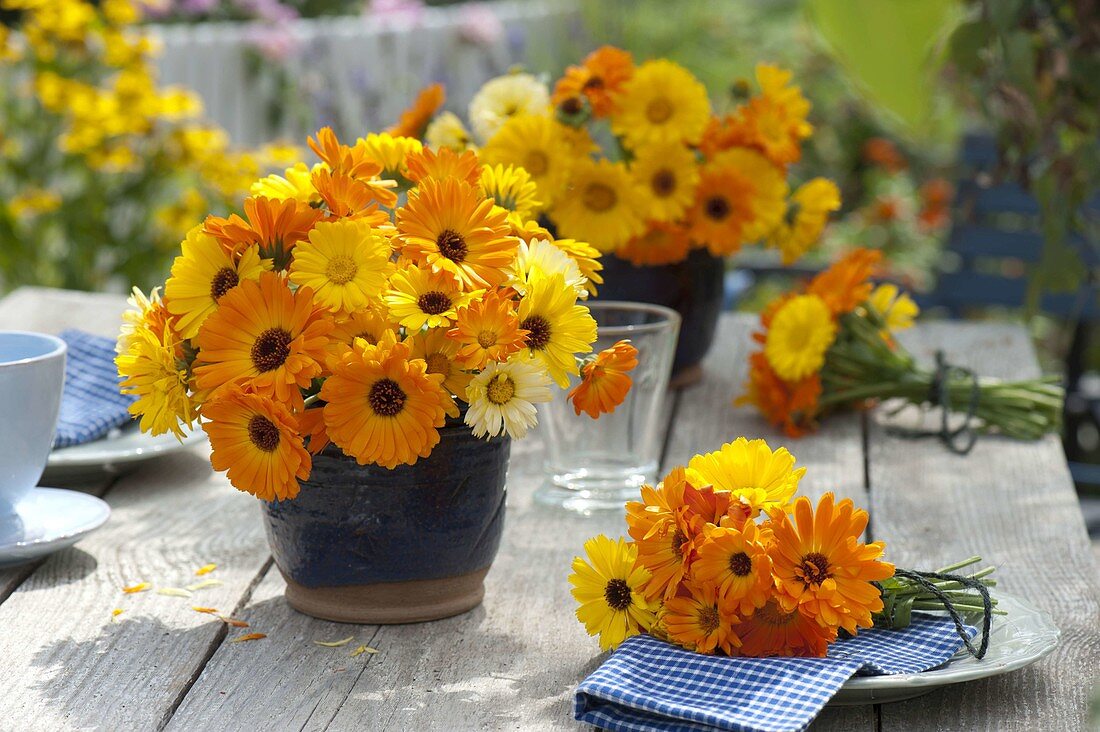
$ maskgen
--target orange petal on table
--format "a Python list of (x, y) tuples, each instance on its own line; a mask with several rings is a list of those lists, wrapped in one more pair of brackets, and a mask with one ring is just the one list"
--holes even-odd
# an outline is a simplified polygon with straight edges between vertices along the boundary
[(236, 643), (262, 639), (268, 637), (263, 633), (249, 633), (230, 640), (231, 643)]
[(143, 582), (122, 588), (122, 591), (127, 594), (133, 594), (147, 591), (152, 586), (147, 582)]
[(218, 615), (218, 617), (229, 626), (242, 628), (249, 627), (249, 623), (245, 621), (227, 616)]
[(116, 620), (118, 616), (122, 614), (125, 611), (121, 608), (115, 608), (112, 612), (112, 623)]
[(217, 568), (216, 564), (211, 563), (203, 566), (195, 570), (195, 576), (203, 576), (212, 572)]

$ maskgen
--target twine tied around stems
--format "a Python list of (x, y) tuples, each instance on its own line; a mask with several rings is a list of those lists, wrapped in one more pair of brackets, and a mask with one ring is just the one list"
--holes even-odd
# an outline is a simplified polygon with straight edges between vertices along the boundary
[[(974, 423), (981, 393), (977, 374), (972, 369), (948, 363), (943, 350), (937, 350), (935, 354), (936, 366), (926, 399), (930, 404), (941, 408), (941, 425), (939, 430), (911, 430), (893, 427), (888, 432), (897, 436), (909, 438), (939, 437), (949, 450), (958, 455), (966, 455), (971, 451), (976, 443), (978, 436)], [(952, 430), (949, 423), (951, 411), (950, 382), (953, 375), (970, 381), (970, 393), (962, 424)]]
[[(933, 596), (940, 602), (953, 621), (957, 633), (962, 640), (968, 652), (979, 661), (984, 657), (988, 649), (993, 610), (993, 604), (988, 588), (984, 583), (977, 579), (958, 574), (935, 572), (924, 572), (897, 568), (894, 576), (908, 579)], [(983, 608), (982, 629), (982, 637), (978, 647), (975, 647), (966, 630), (961, 615), (945, 592), (929, 580), (942, 580), (956, 583), (976, 591), (981, 595)], [(888, 620), (893, 623), (894, 618), (889, 616)]]

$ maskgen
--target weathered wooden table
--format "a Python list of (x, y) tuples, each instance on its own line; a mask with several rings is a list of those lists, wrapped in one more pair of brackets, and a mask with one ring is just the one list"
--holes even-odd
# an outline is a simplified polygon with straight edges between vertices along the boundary
[[(572, 689), (600, 660), (597, 645), (575, 620), (566, 577), (584, 539), (599, 532), (622, 534), (621, 515), (581, 518), (536, 507), (531, 496), (541, 477), (538, 436), (513, 445), (506, 532), (480, 608), (458, 617), (420, 626), (348, 626), (315, 620), (290, 610), (282, 598), (283, 582), (271, 562), (256, 502), (212, 471), (201, 449), (153, 460), (129, 475), (92, 482), (83, 489), (104, 496), (114, 511), (109, 524), (74, 547), (33, 565), (0, 571), (0, 730), (227, 730), (231, 729), (362, 730), (573, 729)], [(967, 458), (950, 455), (935, 441), (902, 441), (886, 436), (871, 414), (834, 417), (818, 435), (785, 441), (750, 411), (729, 406), (743, 379), (753, 318), (726, 316), (700, 386), (671, 395), (665, 468), (743, 434), (786, 444), (809, 470), (801, 488), (811, 496), (831, 489), (870, 509), (872, 537), (888, 541), (888, 557), (904, 566), (928, 569), (978, 552), (997, 566), (1001, 587), (1049, 611), (1063, 633), (1056, 653), (1024, 671), (948, 688), (902, 704), (827, 709), (813, 726), (818, 730), (1077, 730), (1083, 728), (1090, 696), (1100, 670), (1100, 581), (1058, 439), (1050, 437), (1034, 444), (984, 438)], [(917, 329), (906, 341), (923, 358), (944, 346), (952, 357), (991, 375), (1022, 376), (1038, 372), (1033, 352), (1023, 329), (985, 324), (932, 324)], [(118, 297), (22, 289), (0, 302), (0, 327), (56, 332), (69, 325), (113, 335), (122, 303)], [(140, 581), (177, 587), (194, 581), (194, 570), (211, 562), (223, 584), (188, 599), (154, 594), (123, 595), (120, 588)], [(243, 632), (190, 609), (193, 604), (216, 607), (244, 620), (268, 638), (248, 643), (227, 642)], [(312, 642), (355, 636), (351, 646), (327, 649)], [(349, 649), (362, 643), (379, 651), (350, 658)]]

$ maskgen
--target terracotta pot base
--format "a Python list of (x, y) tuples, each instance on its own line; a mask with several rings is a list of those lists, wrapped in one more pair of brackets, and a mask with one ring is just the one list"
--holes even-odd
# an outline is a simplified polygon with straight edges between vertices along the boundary
[(462, 575), (436, 579), (378, 583), (337, 587), (307, 587), (296, 582), (283, 574), (287, 584), (285, 595), (287, 602), (298, 611), (316, 618), (338, 622), (360, 624), (397, 624), (421, 622), (442, 619), (468, 611), (481, 604), (484, 594), (484, 580), (489, 567)]

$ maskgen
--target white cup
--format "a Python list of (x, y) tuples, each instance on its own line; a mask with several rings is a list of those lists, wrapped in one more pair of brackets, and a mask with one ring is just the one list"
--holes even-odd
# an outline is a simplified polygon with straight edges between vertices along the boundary
[(51, 450), (59, 412), (63, 387), (66, 344), (55, 336), (30, 332), (0, 331), (0, 482), (0, 518), (14, 515), (17, 504), (31, 492), (41, 476)]

